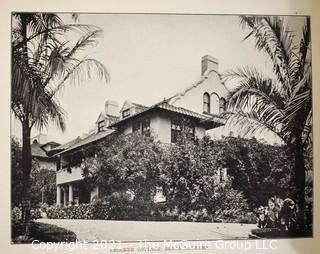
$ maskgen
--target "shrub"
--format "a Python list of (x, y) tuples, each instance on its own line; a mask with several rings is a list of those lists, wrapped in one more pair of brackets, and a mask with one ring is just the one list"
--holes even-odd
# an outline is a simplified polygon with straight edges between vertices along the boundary
[[(13, 207), (12, 211), (11, 212), (11, 218), (13, 222), (17, 222), (21, 220), (22, 218), (22, 208), (18, 207)], [(35, 208), (30, 210), (30, 218), (31, 220), (35, 220), (41, 218), (41, 212), (39, 208)]]
[(35, 220), (41, 218), (42, 218), (40, 209), (38, 208), (34, 209), (31, 209), (30, 213), (31, 211), (31, 220)]
[(62, 207), (53, 206), (49, 207), (46, 209), (47, 217), (50, 219), (108, 219), (110, 209), (108, 204), (104, 201), (98, 199), (91, 203), (87, 203), (80, 204), (76, 206)]
[(14, 207), (11, 212), (11, 218), (14, 224), (14, 222), (16, 222), (20, 221), (22, 218), (22, 210), (18, 207)]
[(51, 219), (90, 219), (92, 218), (89, 207), (89, 204), (81, 204), (78, 206), (64, 207), (60, 207), (52, 206), (47, 209), (47, 217)]
[(255, 213), (253, 212), (249, 212), (245, 214), (239, 216), (238, 221), (239, 223), (246, 224), (256, 224), (257, 222), (257, 217)]
[(106, 197), (106, 202), (108, 203), (109, 209), (109, 219), (124, 220), (133, 219), (134, 215), (132, 202), (131, 197), (128, 193), (122, 192), (116, 192)]

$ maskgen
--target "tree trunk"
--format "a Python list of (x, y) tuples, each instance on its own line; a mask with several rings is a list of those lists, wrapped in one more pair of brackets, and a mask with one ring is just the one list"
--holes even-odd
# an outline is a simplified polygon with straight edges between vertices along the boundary
[(296, 197), (298, 205), (299, 210), (298, 211), (298, 216), (297, 220), (299, 233), (304, 233), (305, 231), (305, 218), (304, 213), (305, 215), (305, 183), (306, 179), (305, 172), (304, 158), (303, 147), (301, 136), (301, 134), (297, 135), (296, 136), (294, 151), (295, 163), (294, 181), (296, 189)]
[(30, 175), (32, 166), (31, 147), (30, 139), (31, 129), (28, 125), (29, 124), (23, 124), (22, 129), (23, 140), (22, 145), (22, 164), (21, 162), (22, 170), (22, 186), (23, 218), (24, 228), (25, 232), (24, 233), (27, 238), (28, 234), (28, 226), (30, 218)]

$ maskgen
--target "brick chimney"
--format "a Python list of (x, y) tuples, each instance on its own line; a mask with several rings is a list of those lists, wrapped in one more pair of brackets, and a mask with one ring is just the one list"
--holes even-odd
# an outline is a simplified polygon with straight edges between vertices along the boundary
[(209, 55), (206, 55), (202, 57), (201, 66), (201, 75), (203, 76), (207, 74), (212, 71), (218, 73), (218, 59), (215, 58)]

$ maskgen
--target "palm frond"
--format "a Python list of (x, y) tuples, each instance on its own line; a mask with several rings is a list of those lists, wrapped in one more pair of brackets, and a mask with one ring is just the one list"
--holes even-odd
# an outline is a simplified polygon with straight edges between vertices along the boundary
[(307, 118), (304, 128), (302, 132), (302, 137), (304, 146), (306, 147), (310, 147), (312, 148), (312, 116), (312, 111), (310, 111)]
[(63, 77), (61, 81), (59, 83), (53, 90), (52, 95), (54, 95), (60, 91), (66, 84), (68, 79), (71, 83), (73, 85), (79, 84), (82, 84), (83, 81), (90, 79), (94, 76), (95, 77), (106, 82), (106, 83), (109, 82), (110, 78), (109, 74), (105, 66), (100, 62), (94, 59), (90, 59), (88, 58), (80, 61), (75, 65), (71, 65), (71, 68), (70, 68), (65, 72)]
[(242, 27), (249, 28), (250, 32), (246, 39), (252, 36), (254, 36), (256, 47), (260, 52), (262, 50), (268, 54), (273, 64), (273, 68), (274, 72), (277, 76), (279, 82), (287, 93), (287, 96), (290, 97), (293, 84), (295, 66), (298, 64), (298, 60), (295, 54), (293, 54), (293, 50), (294, 46), (292, 36), (293, 38), (293, 33), (289, 30), (288, 26), (285, 26), (283, 20), (276, 16), (261, 17), (253, 16), (240, 16), (240, 23)]
[(244, 67), (246, 68), (239, 68), (236, 70), (230, 70), (225, 72), (221, 76), (224, 82), (235, 81), (237, 84), (233, 90), (231, 90), (227, 98), (228, 103), (229, 107), (235, 107), (239, 100), (242, 100), (244, 95), (248, 92), (248, 95), (256, 95), (268, 99), (271, 103), (275, 105), (280, 109), (284, 107), (286, 103), (286, 99), (285, 94), (280, 85), (274, 80), (265, 77), (259, 72), (254, 68)]
[(291, 130), (293, 133), (302, 132), (303, 129), (308, 116), (312, 108), (312, 99), (311, 92), (310, 90), (306, 90), (293, 98), (287, 106), (285, 110), (285, 116), (283, 120), (286, 125), (285, 129)]
[(32, 118), (33, 122), (38, 130), (42, 130), (43, 128), (48, 127), (49, 123), (53, 123), (57, 128), (63, 131), (65, 131), (66, 127), (65, 121), (66, 113), (63, 109), (54, 98), (53, 98), (47, 93), (43, 93), (42, 96), (38, 98), (38, 103), (34, 105), (33, 113), (32, 114)]
[[(79, 83), (94, 76), (107, 82), (109, 79), (109, 75), (104, 65), (95, 59), (84, 59), (80, 61), (76, 58), (75, 54), (89, 45), (93, 45), (101, 30), (94, 26), (88, 25), (64, 25), (58, 16), (54, 14), (47, 14), (35, 13), (33, 14), (16, 14), (17, 19), (15, 33), (15, 39), (12, 43), (12, 101), (11, 105), (14, 115), (22, 122), (27, 122), (30, 127), (35, 126), (39, 129), (46, 128), (50, 122), (63, 130), (65, 129), (65, 119), (66, 113), (59, 104), (55, 96), (57, 91), (64, 86), (67, 79), (71, 81)], [(80, 38), (74, 46), (70, 47), (66, 40), (61, 40), (66, 31), (71, 31), (82, 34)], [(60, 83), (56, 86), (48, 86), (48, 84), (58, 82), (60, 77)], [(25, 26), (28, 30), (28, 36), (25, 35), (25, 30), (18, 26)], [(24, 36), (20, 35), (24, 31)]]
[(75, 53), (81, 50), (82, 50), (88, 46), (96, 45), (97, 41), (96, 42), (96, 38), (100, 36), (102, 32), (103, 31), (99, 28), (89, 32), (84, 35), (79, 39), (66, 57), (67, 58), (73, 57)]
[[(302, 37), (300, 41), (298, 57), (299, 61), (295, 71), (295, 76), (294, 76), (296, 80), (301, 80), (303, 77), (306, 62), (310, 61), (310, 57), (311, 47), (310, 48), (311, 40), (311, 34), (310, 21), (310, 17), (306, 17), (306, 20), (303, 28)], [(311, 61), (310, 64), (311, 66)]]
[(237, 129), (239, 135), (244, 136), (250, 137), (252, 135), (260, 134), (264, 134), (270, 132), (272, 132), (285, 142), (285, 139), (283, 135), (279, 132), (275, 130), (273, 126), (269, 125), (269, 123), (267, 122), (262, 121), (258, 115), (253, 112), (244, 112), (239, 111), (235, 112), (227, 112), (223, 113), (223, 117), (227, 120), (225, 126), (225, 128)]
[(41, 38), (44, 34), (48, 34), (49, 35), (54, 36), (58, 34), (62, 34), (67, 32), (70, 31), (76, 32), (82, 34), (84, 34), (92, 31), (93, 30), (97, 30), (100, 28), (98, 27), (93, 25), (83, 24), (66, 24), (68, 25), (63, 24), (63, 25), (53, 27), (44, 29), (45, 30), (38, 31), (28, 36), (28, 38), (24, 41), (23, 41), (19, 38), (15, 39), (17, 40), (12, 41), (13, 50), (19, 49), (19, 48), (23, 47), (24, 44), (29, 42), (33, 40)]

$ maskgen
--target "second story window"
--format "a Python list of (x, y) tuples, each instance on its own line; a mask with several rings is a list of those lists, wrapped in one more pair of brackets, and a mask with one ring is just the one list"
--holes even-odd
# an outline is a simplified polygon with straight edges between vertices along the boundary
[(98, 132), (100, 132), (104, 130), (105, 125), (105, 121), (101, 121), (99, 122), (98, 123)]
[(122, 118), (125, 118), (130, 116), (130, 109), (126, 109), (122, 111)]
[(178, 136), (181, 134), (182, 130), (182, 126), (180, 122), (175, 119), (172, 119), (171, 124), (171, 141), (172, 143), (176, 143), (178, 139)]
[(203, 98), (203, 112), (208, 113), (210, 113), (210, 95), (208, 93), (204, 93)]

